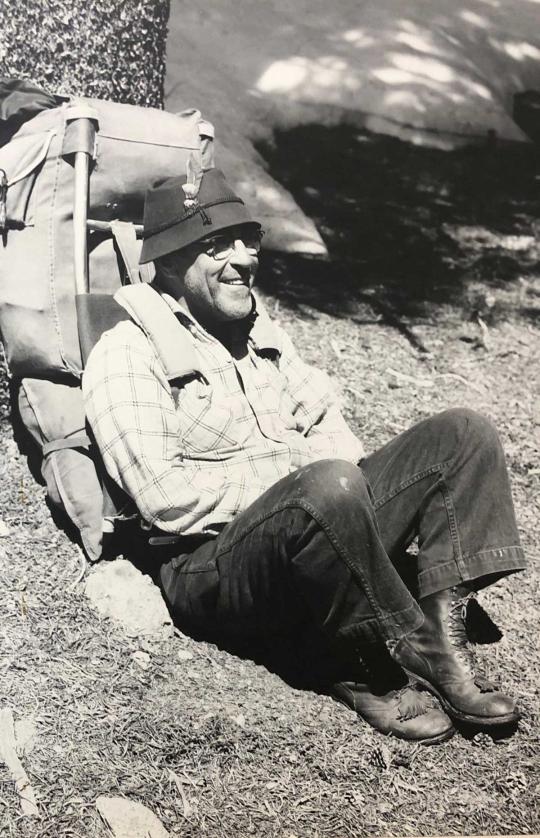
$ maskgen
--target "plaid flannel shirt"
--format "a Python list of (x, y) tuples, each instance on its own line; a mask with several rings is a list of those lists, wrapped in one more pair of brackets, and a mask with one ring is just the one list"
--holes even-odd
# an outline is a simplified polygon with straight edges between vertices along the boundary
[[(139, 325), (126, 320), (104, 334), (90, 355), (82, 381), (87, 415), (108, 472), (135, 502), (143, 519), (165, 531), (187, 535), (213, 534), (281, 478), (312, 461), (325, 458), (341, 458), (357, 463), (363, 454), (363, 447), (347, 426), (337, 404), (327, 375), (301, 361), (286, 333), (271, 321), (257, 299), (255, 320), (248, 339), (248, 355), (239, 363), (221, 343), (212, 337), (171, 297), (162, 295), (178, 319), (178, 328), (188, 334), (200, 361), (201, 374), (181, 381), (177, 392), (172, 390), (154, 346)], [(163, 305), (157, 293), (156, 304)]]

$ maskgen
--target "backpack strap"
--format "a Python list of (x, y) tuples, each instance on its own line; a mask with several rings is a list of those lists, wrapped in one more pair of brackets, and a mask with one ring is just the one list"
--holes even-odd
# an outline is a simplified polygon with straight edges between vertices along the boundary
[(200, 362), (195, 348), (171, 308), (153, 288), (143, 282), (136, 285), (122, 287), (114, 296), (115, 301), (126, 310), (132, 319), (145, 333), (157, 352), (169, 382), (191, 375), (202, 372)]
[(115, 300), (111, 294), (78, 294), (75, 299), (79, 340), (83, 365), (84, 367), (91, 351), (101, 336), (103, 332), (113, 328), (118, 322), (128, 319), (128, 313)]
[[(173, 385), (174, 380), (201, 371), (197, 354), (184, 329), (169, 306), (154, 289), (144, 282), (136, 281), (136, 284), (124, 286), (114, 296), (93, 294), (78, 295), (76, 299), (79, 324), (79, 335), (84, 364), (93, 347), (104, 331), (111, 328), (119, 322), (131, 318), (145, 333), (157, 352), (171, 386), (172, 395), (176, 402), (178, 388)], [(95, 461), (103, 493), (103, 533), (105, 554), (107, 550), (105, 543), (114, 531), (116, 521), (131, 518), (131, 514), (126, 516), (125, 507), (129, 505), (129, 499), (106, 472), (99, 456)], [(83, 434), (64, 440), (53, 441), (45, 446), (43, 453), (48, 454), (66, 447), (82, 448), (93, 441)], [(119, 221), (115, 226), (116, 233), (115, 237), (119, 247), (118, 230), (123, 245), (129, 238), (131, 245), (136, 241), (130, 230), (123, 239), (125, 228)], [(130, 251), (125, 248), (122, 255), (127, 266)], [(168, 543), (174, 543), (177, 536), (164, 536)], [(152, 543), (161, 544), (161, 538), (157, 536), (152, 538)], [(144, 523), (139, 518), (142, 529)]]
[(137, 244), (135, 226), (131, 223), (118, 220), (113, 220), (110, 224), (111, 231), (115, 242), (119, 250), (131, 284), (138, 284), (141, 280), (139, 268), (140, 249)]
[(89, 448), (91, 444), (91, 440), (88, 434), (84, 433), (51, 441), (43, 444), (42, 447), (42, 455), (45, 457), (52, 452), (72, 448)]

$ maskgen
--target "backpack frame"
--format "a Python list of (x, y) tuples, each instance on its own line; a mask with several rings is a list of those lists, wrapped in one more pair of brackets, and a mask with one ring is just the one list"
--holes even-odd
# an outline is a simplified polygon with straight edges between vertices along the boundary
[[(91, 291), (89, 259), (89, 239), (97, 239), (100, 247), (113, 254), (121, 269), (122, 283), (148, 281), (153, 277), (147, 265), (138, 267), (142, 226), (132, 215), (129, 221), (89, 217), (90, 185), (95, 158), (97, 123), (95, 114), (88, 103), (71, 105), (62, 150), (63, 155), (68, 155), (73, 167), (72, 232), (72, 291), (71, 312), (67, 318), (68, 329), (76, 329), (77, 346), (71, 348), (71, 362), (41, 360), (37, 367), (38, 376), (34, 376), (32, 364), (21, 363), (16, 350), (10, 354), (11, 343), (4, 333), (5, 318), (2, 322), (2, 335), (11, 372), (18, 380), (18, 410), (24, 426), (41, 449), (42, 457), (41, 471), (52, 503), (65, 511), (78, 529), (86, 555), (92, 562), (110, 554), (115, 541), (112, 537), (118, 521), (138, 517), (134, 505), (106, 473), (99, 452), (88, 431), (80, 385), (80, 376), (88, 355), (101, 334), (130, 315), (114, 299), (113, 294)], [(213, 166), (212, 127), (201, 119), (201, 147), (191, 153), (198, 153), (205, 169)], [(99, 102), (104, 109), (132, 107)], [(200, 113), (192, 110), (184, 113), (190, 118)], [(71, 328), (70, 317), (75, 321)]]

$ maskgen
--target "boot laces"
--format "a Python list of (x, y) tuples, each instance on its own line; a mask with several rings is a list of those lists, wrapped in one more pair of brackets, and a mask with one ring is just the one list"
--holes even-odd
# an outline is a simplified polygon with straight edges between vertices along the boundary
[(455, 597), (450, 606), (448, 617), (448, 634), (450, 641), (455, 649), (456, 655), (460, 661), (466, 668), (472, 677), (474, 677), (474, 656), (469, 645), (466, 630), (466, 622), (467, 609), (469, 601), (476, 598), (475, 592), (471, 592), (464, 596), (459, 596), (455, 590)]

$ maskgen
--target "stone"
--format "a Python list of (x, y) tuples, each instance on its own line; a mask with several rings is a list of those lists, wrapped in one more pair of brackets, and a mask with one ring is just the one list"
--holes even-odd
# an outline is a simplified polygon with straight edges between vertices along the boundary
[(148, 670), (150, 666), (151, 660), (150, 655), (146, 652), (139, 650), (134, 652), (131, 656), (134, 661), (140, 668), (144, 670)]
[(177, 656), (180, 661), (187, 661), (191, 660), (195, 657), (194, 656), (192, 652), (188, 650), (181, 649), (177, 651)]
[(96, 808), (115, 838), (165, 838), (169, 838), (170, 833), (164, 828), (161, 822), (153, 812), (139, 802), (120, 797), (99, 796), (96, 800)]
[(157, 640), (171, 637), (174, 631), (171, 619), (159, 590), (147, 575), (143, 574), (124, 558), (108, 562), (100, 563), (92, 570), (85, 587), (85, 592), (91, 603), (101, 616), (110, 618), (122, 626), (127, 636), (145, 637)]

